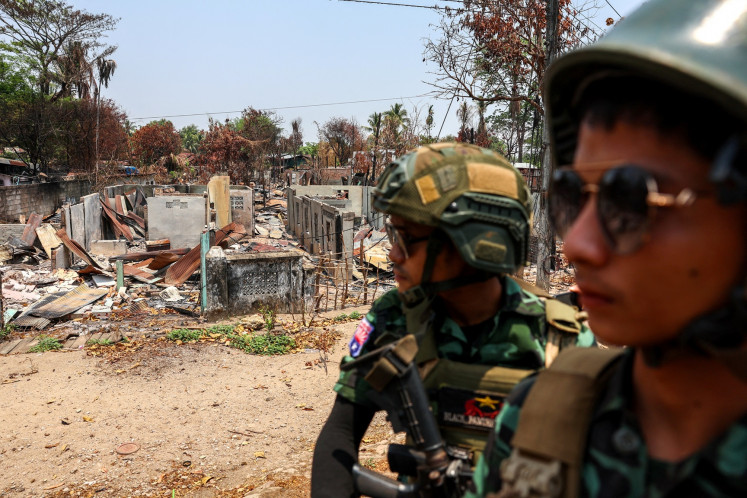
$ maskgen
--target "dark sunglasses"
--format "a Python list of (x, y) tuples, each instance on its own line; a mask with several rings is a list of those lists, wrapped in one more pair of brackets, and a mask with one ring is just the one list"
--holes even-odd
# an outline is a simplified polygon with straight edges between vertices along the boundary
[(386, 222), (384, 226), (389, 240), (392, 246), (397, 245), (404, 255), (405, 259), (409, 258), (409, 254), (408, 247), (412, 244), (425, 241), (429, 239), (430, 235), (428, 235), (421, 237), (413, 237), (408, 234), (401, 231), (389, 222)]
[(652, 174), (639, 166), (631, 165), (623, 165), (606, 171), (597, 185), (585, 183), (574, 169), (562, 168), (555, 171), (550, 191), (549, 202), (549, 211), (551, 223), (558, 234), (563, 238), (579, 216), (591, 193), (596, 193), (596, 211), (602, 231), (611, 249), (618, 254), (629, 254), (637, 250), (645, 241), (657, 208), (664, 207), (689, 207), (696, 199), (697, 195), (692, 189), (684, 188), (676, 195), (660, 193), (655, 179)]

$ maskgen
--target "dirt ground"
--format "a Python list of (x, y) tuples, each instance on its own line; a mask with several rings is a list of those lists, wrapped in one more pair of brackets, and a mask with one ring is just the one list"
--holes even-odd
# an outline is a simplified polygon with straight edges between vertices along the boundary
[[(353, 320), (313, 329), (336, 337), (326, 355), (313, 348), (273, 357), (251, 355), (217, 342), (178, 344), (157, 336), (143, 338), (134, 333), (128, 345), (94, 347), (72, 352), (51, 352), (0, 357), (0, 497), (79, 496), (192, 496), (197, 497), (308, 496), (313, 446), (334, 399), (332, 388), (338, 373), (338, 363), (359, 320)], [(384, 455), (389, 441), (395, 438), (383, 416), (377, 416), (365, 439), (360, 461), (371, 468), (385, 468)], [(366, 307), (343, 310), (366, 312)], [(280, 321), (291, 319), (280, 315)]]

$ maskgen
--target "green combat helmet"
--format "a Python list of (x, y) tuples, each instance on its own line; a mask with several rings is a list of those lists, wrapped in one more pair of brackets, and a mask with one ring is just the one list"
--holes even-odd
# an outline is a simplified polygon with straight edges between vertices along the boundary
[[(430, 238), (421, 285), (407, 291), (402, 296), (407, 305), (414, 304), (439, 292), (489, 278), (496, 274), (513, 272), (526, 263), (531, 212), (529, 191), (520, 173), (504, 158), (491, 150), (465, 143), (439, 143), (423, 146), (410, 152), (390, 164), (379, 179), (374, 194), (374, 207), (381, 212), (402, 217), (413, 222), (438, 228)], [(430, 275), (436, 257), (442, 246), (438, 235), (439, 231), (447, 235), (468, 265), (483, 271), (476, 275), (454, 279), (446, 282), (429, 283)]]
[[(593, 44), (560, 57), (547, 71), (545, 82), (545, 98), (555, 164), (571, 164), (576, 147), (581, 117), (577, 108), (583, 91), (593, 84), (603, 84), (604, 80), (626, 75), (657, 81), (709, 103), (736, 123), (732, 132), (723, 137), (723, 144), (712, 165), (709, 178), (717, 189), (719, 201), (724, 204), (747, 202), (747, 178), (743, 157), (747, 148), (747, 26), (747, 3), (739, 0), (650, 0), (620, 23), (604, 37)], [(694, 319), (673, 342), (645, 349), (648, 364), (659, 364), (670, 351), (685, 348), (705, 352), (719, 359), (742, 378), (747, 380), (747, 352), (735, 351), (747, 336), (747, 303), (745, 286), (739, 285), (721, 308)]]
[(575, 150), (580, 116), (575, 115), (574, 102), (587, 83), (621, 71), (633, 73), (665, 82), (688, 93), (706, 98), (743, 122), (747, 122), (747, 7), (745, 2), (732, 0), (650, 0), (625, 19), (600, 40), (589, 46), (562, 56), (551, 65), (545, 77), (545, 91), (552, 146), (557, 164), (571, 164)]

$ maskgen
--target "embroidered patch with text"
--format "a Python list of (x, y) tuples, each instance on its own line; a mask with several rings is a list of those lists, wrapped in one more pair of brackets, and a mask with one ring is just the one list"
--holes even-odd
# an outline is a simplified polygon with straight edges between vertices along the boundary
[(359, 355), (362, 348), (369, 338), (374, 328), (374, 326), (364, 317), (359, 324), (349, 344), (350, 354), (353, 358)]
[(441, 387), (438, 392), (438, 404), (439, 418), (442, 425), (460, 427), (483, 431), (488, 431), (492, 429), (495, 423), (495, 419), (503, 404), (504, 396), (492, 393), (447, 387)]

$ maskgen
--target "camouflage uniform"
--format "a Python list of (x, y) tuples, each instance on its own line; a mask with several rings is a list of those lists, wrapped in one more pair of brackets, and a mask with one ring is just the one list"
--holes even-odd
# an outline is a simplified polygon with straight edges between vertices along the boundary
[[(503, 286), (504, 298), (499, 312), (493, 319), (493, 323), (485, 327), (478, 336), (468, 338), (460, 327), (448, 317), (442, 317), (441, 324), (436, 335), (436, 344), (439, 357), (457, 362), (532, 370), (544, 367), (547, 326), (544, 301), (522, 289), (511, 279), (500, 277)], [(351, 354), (342, 359), (343, 364), (361, 355), (406, 335), (406, 319), (399, 293), (394, 289), (377, 300), (362, 322), (351, 341)], [(366, 393), (372, 388), (365, 380), (358, 377), (354, 371), (342, 372), (334, 388), (341, 396), (353, 402), (372, 407)], [(575, 338), (576, 345), (587, 346), (594, 344), (594, 338), (590, 330), (582, 325), (582, 330)], [(481, 410), (493, 418), (499, 412), (500, 405)], [(429, 392), (435, 406), (434, 392)], [(365, 340), (356, 342), (364, 334)], [(379, 325), (380, 320), (384, 322), (383, 326)]]
[[(673, 496), (724, 497), (747, 496), (747, 460), (744, 455), (747, 444), (747, 416), (743, 417), (722, 434), (695, 454), (677, 463), (664, 462), (650, 457), (640, 429), (630, 408), (633, 404), (632, 395), (632, 371), (633, 349), (626, 352), (611, 379), (594, 413), (583, 463), (581, 487), (587, 497), (656, 497)], [(535, 380), (534, 375), (521, 383), (510, 396), (496, 420), (494, 435), (475, 471), (476, 493), (467, 496), (482, 496), (500, 489), (498, 471), (501, 462), (511, 454), (510, 442), (517, 427), (523, 403)]]

